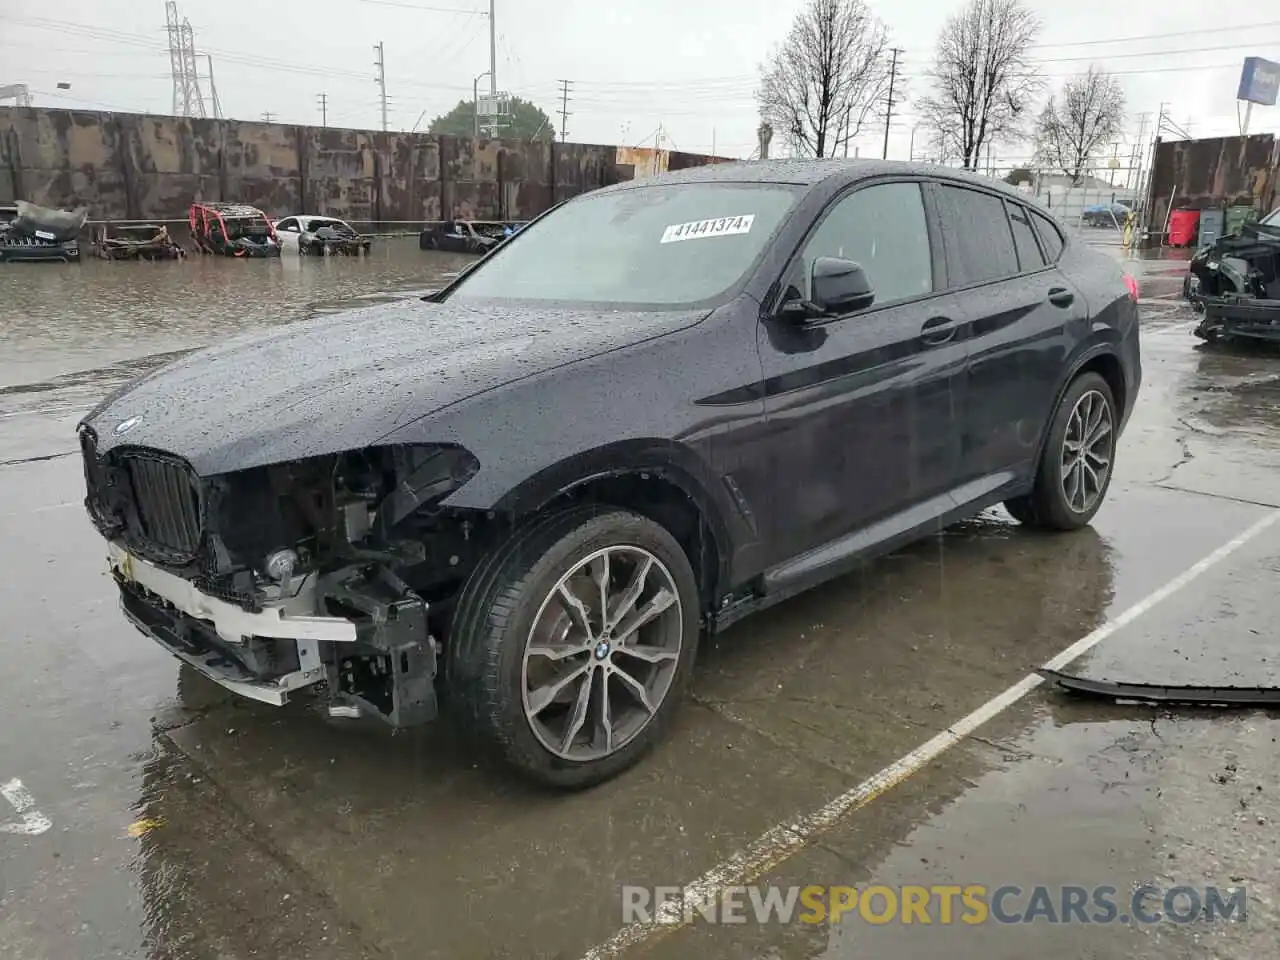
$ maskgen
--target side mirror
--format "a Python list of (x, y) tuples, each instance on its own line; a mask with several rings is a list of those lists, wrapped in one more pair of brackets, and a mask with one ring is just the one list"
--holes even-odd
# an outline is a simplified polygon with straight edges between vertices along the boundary
[(811, 267), (811, 302), (824, 313), (837, 315), (849, 313), (868, 308), (874, 302), (875, 296), (865, 271), (861, 265), (850, 260), (828, 257), (818, 257)]

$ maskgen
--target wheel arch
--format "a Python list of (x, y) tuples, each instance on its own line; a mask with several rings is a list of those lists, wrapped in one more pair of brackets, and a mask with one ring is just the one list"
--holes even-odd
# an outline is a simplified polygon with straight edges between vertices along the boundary
[(502, 497), (491, 509), (518, 524), (547, 511), (576, 502), (596, 502), (635, 511), (662, 525), (681, 543), (697, 575), (703, 607), (709, 609), (731, 583), (733, 558), (744, 537), (741, 517), (718, 487), (712, 472), (687, 446), (657, 439), (615, 444), (581, 453), (537, 472)]
[(1123, 364), (1119, 351), (1119, 343), (1106, 339), (1095, 341), (1084, 347), (1066, 367), (1067, 372), (1057, 385), (1048, 415), (1045, 420), (1037, 451), (1036, 464), (1043, 455), (1055, 414), (1071, 384), (1084, 373), (1096, 372), (1107, 382), (1117, 406), (1117, 418), (1122, 417), (1128, 398)]

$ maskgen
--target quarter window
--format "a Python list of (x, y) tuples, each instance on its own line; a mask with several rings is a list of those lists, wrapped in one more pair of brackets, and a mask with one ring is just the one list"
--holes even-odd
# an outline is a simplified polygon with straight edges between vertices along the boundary
[(281, 221), (277, 228), (277, 231), (294, 232), (298, 232), (298, 224), (296, 220), (292, 218)]
[(958, 187), (940, 186), (938, 192), (950, 283), (952, 287), (1006, 278), (1018, 274), (1019, 268), (1012, 233), (1002, 200), (994, 195)]
[(1064, 243), (1061, 233), (1055, 224), (1047, 217), (1035, 211), (1031, 211), (1048, 259), (1050, 263), (1056, 262), (1063, 250)]
[(805, 246), (802, 259), (804, 275), (800, 282), (807, 298), (813, 263), (818, 257), (835, 257), (858, 262), (866, 272), (875, 295), (875, 304), (880, 305), (928, 293), (933, 290), (932, 264), (927, 224), (920, 186), (915, 183), (885, 183), (860, 189), (840, 200), (831, 208)]
[(1045, 265), (1044, 258), (1037, 243), (1027, 210), (1019, 204), (1006, 201), (1016, 249), (1020, 266), (1023, 272), (1033, 271)]

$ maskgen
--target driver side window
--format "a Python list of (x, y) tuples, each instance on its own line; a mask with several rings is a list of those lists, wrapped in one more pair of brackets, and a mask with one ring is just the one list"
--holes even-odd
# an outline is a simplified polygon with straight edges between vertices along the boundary
[(859, 263), (866, 272), (875, 295), (874, 305), (881, 305), (931, 292), (933, 288), (932, 260), (924, 206), (920, 185), (916, 183), (884, 183), (859, 189), (838, 201), (829, 210), (804, 247), (802, 259), (804, 274), (800, 281), (805, 298), (809, 299), (813, 262), (820, 257), (835, 257)]

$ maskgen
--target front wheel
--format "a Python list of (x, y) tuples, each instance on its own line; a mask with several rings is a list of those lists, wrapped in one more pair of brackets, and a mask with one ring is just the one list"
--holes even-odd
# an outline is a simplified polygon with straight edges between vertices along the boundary
[(1028, 526), (1057, 530), (1072, 530), (1088, 525), (1103, 502), (1111, 480), (1119, 420), (1112, 391), (1104, 378), (1090, 371), (1079, 376), (1069, 386), (1056, 411), (1041, 458), (1032, 493), (1006, 501), (1005, 506), (1016, 520)]
[(448, 696), (466, 727), (500, 752), (520, 772), (544, 784), (562, 788), (582, 788), (607, 780), (633, 765), (658, 742), (677, 707), (692, 669), (699, 632), (699, 595), (693, 570), (683, 549), (665, 528), (637, 514), (613, 508), (586, 506), (546, 516), (515, 535), (476, 569), (461, 597), (449, 646)]

